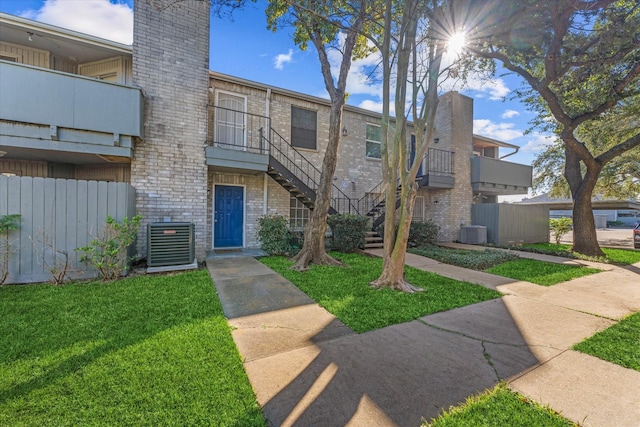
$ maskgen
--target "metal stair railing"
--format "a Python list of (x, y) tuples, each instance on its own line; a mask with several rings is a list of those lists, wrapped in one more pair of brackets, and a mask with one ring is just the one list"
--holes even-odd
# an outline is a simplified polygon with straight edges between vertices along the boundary
[[(276, 166), (280, 166), (289, 171), (303, 184), (302, 190), (314, 193), (306, 196), (315, 201), (320, 180), (321, 171), (285, 140), (278, 132), (271, 128), (269, 133), (273, 136), (268, 140), (270, 163)], [(339, 188), (334, 184), (332, 184), (332, 192), (335, 196), (331, 196), (330, 207), (330, 214), (341, 213), (346, 213), (359, 214), (358, 208), (348, 196)]]
[[(357, 205), (360, 212), (366, 212), (366, 215), (372, 218), (373, 229), (377, 228), (383, 222), (386, 208), (386, 201), (384, 189), (384, 179), (357, 201)], [(454, 153), (447, 150), (429, 148), (427, 153), (423, 160), (423, 164), (427, 165), (427, 173), (416, 177), (416, 181), (421, 187), (425, 181), (422, 178), (430, 174), (447, 175), (453, 175), (453, 170)], [(400, 180), (398, 180), (396, 190), (396, 208), (399, 207), (400, 185)]]

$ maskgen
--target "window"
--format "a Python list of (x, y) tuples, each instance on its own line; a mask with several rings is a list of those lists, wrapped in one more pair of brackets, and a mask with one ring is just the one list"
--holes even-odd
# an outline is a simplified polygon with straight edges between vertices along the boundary
[(292, 196), (290, 200), (290, 225), (291, 229), (299, 231), (303, 230), (309, 220), (311, 211), (301, 202), (296, 198)]
[(217, 92), (217, 107), (215, 110), (215, 144), (228, 149), (244, 150), (246, 146), (245, 123), (246, 100), (244, 97), (224, 92)]
[(366, 124), (366, 157), (369, 158), (381, 159), (381, 130), (380, 126)]
[(295, 147), (316, 150), (317, 123), (317, 115), (316, 111), (307, 110), (292, 106), (291, 109), (291, 145)]

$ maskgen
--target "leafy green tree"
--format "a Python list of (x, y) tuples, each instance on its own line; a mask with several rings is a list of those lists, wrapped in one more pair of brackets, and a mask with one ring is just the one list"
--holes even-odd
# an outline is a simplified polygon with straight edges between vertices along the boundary
[[(469, 48), (480, 57), (499, 61), (504, 68), (521, 76), (526, 81), (526, 87), (516, 93), (539, 115), (533, 125), (554, 132), (561, 142), (548, 157), (558, 173), (559, 160), (563, 160), (562, 173), (574, 202), (573, 214), (574, 232), (573, 250), (590, 256), (603, 256), (597, 240), (591, 200), (601, 174), (608, 167), (613, 171), (607, 176), (619, 179), (614, 161), (624, 155), (635, 156), (640, 145), (636, 104), (640, 91), (640, 3), (633, 0), (495, 0), (489, 3), (480, 2), (485, 17), (475, 29)], [(618, 122), (626, 117), (631, 120), (629, 128), (614, 138), (602, 134), (597, 129), (613, 117)]]
[[(328, 142), (323, 161), (319, 186), (316, 192), (314, 207), (305, 230), (303, 247), (294, 258), (295, 262), (291, 268), (295, 270), (306, 270), (310, 263), (317, 264), (340, 265), (340, 263), (329, 256), (325, 249), (325, 234), (327, 227), (327, 216), (331, 201), (332, 181), (336, 167), (338, 150), (341, 136), (342, 114), (347, 95), (346, 91), (347, 77), (354, 57), (358, 57), (369, 53), (366, 40), (361, 34), (369, 18), (368, 14), (373, 2), (365, 0), (341, 1), (305, 1), (271, 0), (267, 8), (267, 16), (268, 28), (275, 30), (285, 26), (294, 26), (294, 42), (303, 50), (311, 43), (317, 52), (326, 89), (331, 101)], [(332, 48), (340, 52), (342, 57), (337, 78), (333, 76), (328, 52)]]
[[(606, 198), (621, 199), (638, 198), (640, 194), (640, 150), (632, 149), (614, 158), (603, 167), (594, 190), (594, 195), (600, 195)], [(634, 130), (638, 127), (637, 118), (624, 116), (616, 118), (613, 113), (609, 113), (596, 120), (586, 123), (577, 130), (582, 140), (592, 153), (600, 154), (614, 146), (620, 141), (624, 140), (633, 135)], [(544, 151), (538, 154), (533, 164), (535, 172), (534, 181), (534, 189), (549, 192), (552, 197), (570, 197), (571, 193), (563, 174), (563, 170), (565, 162), (564, 153), (564, 145), (561, 140), (557, 140), (554, 144)], [(640, 108), (640, 99), (636, 98), (632, 101)], [(585, 167), (581, 164), (581, 172), (585, 173)]]

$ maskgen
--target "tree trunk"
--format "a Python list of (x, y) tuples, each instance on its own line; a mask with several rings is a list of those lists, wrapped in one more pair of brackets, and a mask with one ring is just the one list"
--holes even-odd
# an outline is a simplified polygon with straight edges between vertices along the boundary
[[(404, 272), (406, 250), (411, 223), (414, 204), (417, 191), (417, 184), (412, 180), (403, 183), (401, 195), (401, 200), (398, 231), (397, 232), (389, 255), (384, 258), (383, 270), (379, 278), (374, 281), (370, 282), (370, 286), (378, 288), (388, 287), (394, 290), (410, 293), (422, 291), (422, 289), (413, 285), (406, 280)], [(395, 207), (395, 199), (393, 203), (387, 202), (387, 204)], [(393, 225), (389, 225), (385, 220), (385, 228)]]
[(585, 255), (595, 257), (600, 257), (605, 256), (598, 243), (592, 206), (591, 198), (596, 182), (597, 178), (591, 179), (586, 179), (591, 174), (587, 173), (578, 187), (578, 191), (573, 194), (574, 203), (573, 208), (573, 242), (572, 251)]
[(592, 207), (591, 199), (599, 174), (601, 170), (601, 166), (596, 162), (585, 163), (586, 170), (583, 175), (581, 168), (581, 162), (578, 154), (567, 145), (565, 148), (565, 172), (564, 174), (569, 186), (573, 200), (573, 242), (572, 251), (580, 253), (588, 256), (605, 256), (598, 244)]
[(308, 269), (309, 264), (326, 265), (343, 265), (338, 261), (332, 258), (326, 253), (325, 244), (325, 234), (327, 226), (326, 220), (330, 206), (333, 185), (333, 181), (337, 160), (337, 155), (340, 139), (341, 120), (344, 101), (340, 103), (332, 101), (329, 124), (329, 139), (322, 166), (319, 186), (316, 192), (316, 197), (313, 210), (305, 230), (303, 246), (300, 252), (293, 258), (295, 262), (291, 269), (298, 271), (303, 271)]

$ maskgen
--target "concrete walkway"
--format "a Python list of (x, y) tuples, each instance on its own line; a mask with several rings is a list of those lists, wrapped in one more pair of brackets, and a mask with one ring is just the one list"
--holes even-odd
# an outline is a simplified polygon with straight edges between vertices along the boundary
[(357, 335), (282, 277), (250, 257), (209, 259), (207, 264), (233, 331), (233, 337), (244, 360), (247, 374), (270, 426), (417, 426), (468, 397), (505, 381), (514, 389), (585, 426), (640, 426), (640, 373), (572, 350), (572, 345), (608, 327), (624, 316), (640, 310), (640, 264), (626, 268), (604, 265), (607, 271), (549, 287), (545, 287), (447, 265), (408, 253), (406, 263), (415, 267), (496, 289), (505, 294), (502, 298), (423, 317), (417, 320)]

